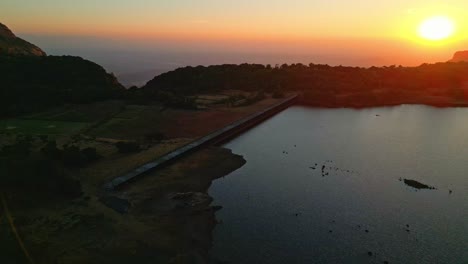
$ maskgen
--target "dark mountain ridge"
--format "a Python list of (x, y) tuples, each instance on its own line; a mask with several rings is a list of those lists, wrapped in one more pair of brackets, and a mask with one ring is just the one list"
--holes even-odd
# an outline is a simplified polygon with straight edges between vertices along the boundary
[(453, 58), (448, 62), (468, 62), (468, 50), (464, 50), (466, 51), (458, 51), (454, 54)]
[(97, 64), (79, 57), (65, 56), (48, 56), (39, 48), (15, 36), (6, 26), (0, 24), (0, 117), (6, 117), (31, 112), (43, 110), (48, 107), (57, 106), (68, 103), (87, 103), (120, 97), (124, 93), (124, 88), (117, 80), (115, 76), (106, 72), (104, 68)]
[(276, 66), (253, 64), (186, 67), (157, 76), (140, 89), (133, 90), (135, 98), (150, 100), (169, 92), (181, 96), (193, 96), (201, 93), (218, 92), (228, 89), (232, 89), (272, 93), (279, 91), (285, 92), (290, 91), (301, 92), (303, 104), (321, 107), (367, 107), (406, 104), (424, 104), (438, 106), (468, 106), (468, 62), (426, 64), (416, 67), (407, 67), (397, 66), (364, 68), (310, 64), (296, 64)]
[(46, 56), (46, 53), (38, 47), (22, 39), (17, 37), (8, 27), (1, 23), (0, 24), (0, 55), (23, 56)]

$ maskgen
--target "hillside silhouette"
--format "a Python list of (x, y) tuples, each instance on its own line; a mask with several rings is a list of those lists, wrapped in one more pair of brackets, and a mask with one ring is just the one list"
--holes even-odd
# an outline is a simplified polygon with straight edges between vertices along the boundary
[(124, 89), (113, 75), (109, 74), (100, 66), (94, 63), (78, 57), (64, 56), (43, 56), (39, 57), (27, 56), (14, 57), (10, 56), (0, 56), (0, 71), (2, 75), (0, 93), (0, 116), (6, 116), (13, 115), (41, 110), (48, 107), (61, 105), (65, 103), (86, 103), (114, 98), (120, 94)]
[(451, 62), (461, 62), (463, 61), (468, 62), (468, 50), (464, 50), (466, 51), (459, 51), (455, 53), (453, 57), (450, 61)]
[(163, 93), (170, 93), (181, 96), (192, 96), (202, 93), (217, 92), (229, 89), (238, 89), (248, 91), (260, 91), (269, 93), (294, 91), (302, 93), (302, 102), (309, 105), (324, 107), (365, 107), (387, 105), (410, 104), (425, 104), (439, 106), (467, 105), (468, 97), (468, 62), (446, 63), (426, 64), (416, 67), (409, 67), (395, 66), (366, 68), (322, 65), (316, 64), (296, 64), (276, 66), (253, 64), (186, 67), (157, 76), (140, 89), (133, 89), (133, 96), (143, 100), (150, 100), (155, 99)]
[(101, 66), (78, 57), (66, 56), (48, 56), (39, 48), (21, 39), (15, 37), (13, 33), (4, 25), (0, 25), (0, 117), (12, 116), (24, 113), (39, 111), (49, 107), (61, 105), (67, 103), (87, 103), (115, 98), (125, 90), (113, 75), (107, 73)]
[(366, 107), (405, 104), (424, 104), (438, 106), (466, 106), (468, 101), (468, 62), (462, 61), (467, 52), (457, 52), (451, 62), (421, 65), (417, 67), (392, 66), (363, 68), (359, 67), (332, 66), (320, 64), (286, 64), (273, 66), (257, 64), (226, 65), (186, 67), (156, 76), (141, 88), (134, 87), (126, 91), (114, 76), (106, 72), (101, 66), (78, 57), (66, 56), (48, 56), (39, 48), (17, 37), (5, 25), (0, 25), (0, 37), (3, 53), (0, 53), (0, 71), (2, 75), (0, 93), (0, 116), (10, 116), (37, 111), (67, 103), (87, 103), (117, 98), (124, 99), (133, 103), (148, 104), (157, 101), (174, 108), (195, 108), (194, 99), (197, 95), (235, 89), (258, 93), (260, 98), (263, 93), (282, 94), (286, 92), (297, 92), (301, 94), (301, 103), (319, 107)]
[(8, 27), (1, 23), (0, 24), (0, 55), (27, 56), (46, 56), (46, 53), (38, 47), (22, 39), (17, 37)]

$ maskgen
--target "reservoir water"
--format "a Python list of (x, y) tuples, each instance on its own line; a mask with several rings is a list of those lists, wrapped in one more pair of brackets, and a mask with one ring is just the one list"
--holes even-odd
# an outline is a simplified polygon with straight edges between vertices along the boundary
[[(243, 155), (247, 162), (242, 168), (214, 182), (209, 191), (215, 203), (224, 207), (215, 215), (220, 224), (215, 227), (212, 257), (230, 263), (411, 263), (419, 264), (468, 263), (468, 109), (460, 108), (441, 109), (423, 106), (405, 105), (401, 106), (358, 110), (291, 107), (226, 144), (234, 153)], [(405, 184), (405, 179), (414, 180), (437, 189), (417, 189)]]

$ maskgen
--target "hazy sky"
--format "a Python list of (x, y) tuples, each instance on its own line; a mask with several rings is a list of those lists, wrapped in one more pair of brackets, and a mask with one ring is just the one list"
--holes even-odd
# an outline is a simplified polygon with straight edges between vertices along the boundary
[[(51, 54), (76, 52), (80, 55), (105, 49), (109, 51), (121, 51), (130, 56), (132, 51), (156, 54), (190, 54), (207, 58), (207, 54), (244, 54), (241, 58), (248, 62), (251, 53), (253, 62), (261, 62), (257, 57), (273, 55), (277, 62), (296, 60), (317, 60), (322, 63), (368, 65), (396, 64), (411, 65), (449, 59), (455, 50), (468, 49), (467, 22), (465, 12), (468, 8), (468, 0), (432, 1), (428, 0), (235, 0), (81, 0), (0, 0), (0, 20), (21, 36), (26, 36), (35, 41)], [(425, 19), (437, 15), (444, 15), (454, 20), (457, 28), (455, 36), (442, 42), (432, 43), (419, 39), (417, 32), (418, 25)], [(236, 64), (239, 57), (233, 56), (232, 62)], [(180, 59), (176, 62), (164, 62), (184, 64)], [(230, 62), (229, 58), (221, 62)]]

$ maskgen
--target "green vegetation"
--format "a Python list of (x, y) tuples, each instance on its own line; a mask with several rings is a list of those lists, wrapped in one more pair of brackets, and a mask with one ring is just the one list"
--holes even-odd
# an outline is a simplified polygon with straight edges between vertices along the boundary
[(272, 97), (275, 98), (284, 98), (285, 96), (284, 90), (283, 92), (281, 89), (276, 89), (278, 90), (273, 91)]
[(125, 103), (123, 101), (113, 100), (108, 100), (104, 101), (87, 104), (69, 104), (64, 106), (56, 107), (47, 110), (42, 112), (38, 112), (26, 115), (22, 117), (23, 119), (46, 120), (56, 121), (77, 122), (86, 122), (90, 123), (102, 120), (103, 118), (107, 118), (114, 115), (119, 112), (125, 107)]
[(42, 152), (48, 156), (48, 157), (62, 162), (64, 166), (72, 168), (80, 168), (85, 166), (90, 163), (94, 162), (101, 158), (96, 149), (89, 147), (84, 149), (80, 149), (80, 148), (74, 145), (66, 145), (61, 149), (57, 148), (56, 143), (53, 141), (43, 148)]
[(27, 192), (34, 195), (51, 198), (56, 197), (62, 197), (75, 198), (81, 195), (81, 185), (79, 181), (70, 176), (70, 170), (77, 168), (82, 168), (102, 158), (94, 147), (89, 147), (81, 148), (76, 145), (65, 145), (59, 148), (55, 140), (50, 140), (45, 136), (17, 135), (11, 143), (0, 146), (0, 192), (9, 193), (13, 195)]
[(81, 187), (78, 181), (68, 176), (65, 169), (67, 165), (67, 158), (61, 154), (69, 152), (66, 150), (60, 150), (52, 145), (56, 143), (49, 143), (45, 146), (44, 151), (37, 151), (34, 149), (33, 138), (29, 136), (27, 137), (18, 137), (16, 141), (12, 144), (4, 146), (0, 149), (0, 180), (0, 191), (18, 196), (25, 192), (42, 196), (54, 197), (58, 196), (63, 197), (74, 198), (81, 195)]
[(251, 96), (246, 98), (244, 103), (240, 105), (250, 105), (262, 100), (266, 98), (266, 96), (264, 92), (262, 91), (258, 91), (260, 92), (257, 92)]
[(122, 111), (108, 119), (98, 126), (88, 131), (88, 134), (97, 137), (121, 139), (125, 139), (144, 140), (145, 138), (152, 137), (160, 133), (160, 123), (164, 121), (167, 118), (164, 113), (162, 105), (157, 104), (151, 105), (128, 105), (123, 107)]
[(136, 142), (128, 142), (120, 141), (122, 142), (117, 142), (115, 145), (120, 153), (126, 154), (127, 153), (133, 153), (138, 152), (141, 150), (140, 145)]
[(191, 94), (184, 94), (175, 92), (168, 90), (163, 91), (161, 90), (153, 90), (147, 93), (147, 92), (142, 93), (140, 89), (129, 89), (125, 95), (126, 99), (135, 104), (150, 104), (156, 102), (161, 103), (167, 107), (177, 108), (184, 109), (197, 109), (196, 97)]
[(0, 133), (27, 134), (34, 134), (38, 135), (42, 134), (53, 135), (64, 135), (71, 134), (80, 130), (86, 127), (90, 123), (80, 122), (68, 122), (62, 121), (40, 120), (16, 119), (9, 119), (5, 120), (0, 120)]

